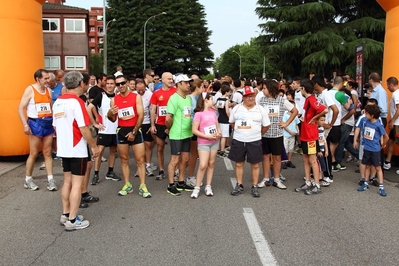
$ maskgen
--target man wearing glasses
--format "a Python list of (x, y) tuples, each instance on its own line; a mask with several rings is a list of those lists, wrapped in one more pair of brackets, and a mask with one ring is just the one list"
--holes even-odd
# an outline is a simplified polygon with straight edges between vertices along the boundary
[(116, 86), (120, 93), (111, 100), (111, 107), (107, 114), (108, 119), (114, 123), (118, 117), (117, 138), (117, 147), (121, 162), (122, 173), (125, 183), (122, 189), (117, 194), (121, 196), (125, 196), (133, 192), (132, 184), (130, 182), (129, 153), (129, 147), (131, 145), (138, 168), (138, 173), (140, 182), (139, 195), (145, 198), (150, 198), (151, 194), (147, 189), (145, 182), (146, 173), (145, 164), (145, 149), (144, 140), (140, 129), (144, 118), (144, 110), (141, 96), (128, 90), (127, 79), (123, 76), (118, 76), (115, 81)]
[(143, 74), (144, 80), (146, 84), (148, 89), (152, 92), (153, 92), (154, 88), (154, 82), (153, 84), (155, 73), (154, 75), (154, 71), (151, 69), (145, 69), (143, 72)]

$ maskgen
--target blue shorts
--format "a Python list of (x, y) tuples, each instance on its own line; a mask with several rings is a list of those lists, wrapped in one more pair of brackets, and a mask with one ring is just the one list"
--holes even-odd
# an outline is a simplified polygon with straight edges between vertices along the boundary
[(47, 117), (43, 118), (28, 118), (27, 122), (33, 135), (39, 137), (43, 137), (48, 136), (54, 134), (54, 128), (52, 124), (53, 120), (52, 117)]

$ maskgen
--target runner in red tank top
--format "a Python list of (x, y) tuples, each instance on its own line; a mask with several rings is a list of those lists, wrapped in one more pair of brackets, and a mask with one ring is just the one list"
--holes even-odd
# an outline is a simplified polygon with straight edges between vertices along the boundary
[(124, 196), (133, 192), (132, 184), (130, 182), (130, 170), (128, 162), (129, 158), (129, 146), (131, 146), (133, 151), (138, 168), (139, 180), (140, 178), (139, 194), (145, 198), (150, 198), (151, 194), (147, 189), (145, 182), (146, 173), (145, 164), (145, 148), (143, 136), (141, 130), (141, 126), (144, 116), (144, 110), (141, 96), (128, 90), (127, 79), (123, 76), (118, 76), (114, 82), (120, 93), (111, 100), (111, 109), (109, 110), (107, 115), (109, 120), (115, 122), (118, 117), (117, 140), (117, 144), (118, 152), (120, 156), (122, 173), (125, 183), (122, 189), (117, 194), (121, 196)]

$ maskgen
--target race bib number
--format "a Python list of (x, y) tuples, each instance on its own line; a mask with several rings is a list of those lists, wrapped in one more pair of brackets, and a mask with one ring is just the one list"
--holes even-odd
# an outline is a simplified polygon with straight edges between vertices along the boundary
[(368, 127), (366, 127), (364, 133), (364, 138), (369, 140), (373, 140), (374, 138), (375, 133), (375, 129)]
[(217, 101), (217, 108), (224, 108), (225, 107), (225, 103), (227, 102), (224, 101)]
[(308, 147), (308, 154), (315, 154), (317, 153), (316, 142), (317, 141), (311, 141), (307, 143)]
[(118, 115), (119, 119), (126, 120), (133, 118), (135, 115), (133, 108), (134, 107), (128, 107), (124, 108), (118, 110)]
[(158, 116), (162, 116), (162, 117), (166, 116), (167, 112), (166, 111), (167, 107), (165, 106), (159, 106), (158, 111)]
[(205, 134), (208, 135), (212, 135), (216, 133), (217, 132), (216, 127), (216, 125), (210, 125), (212, 126), (205, 127), (204, 130)]
[(191, 106), (185, 106), (183, 112), (184, 117), (191, 117)]
[(65, 117), (66, 115), (66, 111), (65, 111), (66, 109), (64, 104), (56, 104), (53, 109), (54, 109), (54, 119), (59, 119), (57, 118)]
[(144, 117), (149, 117), (150, 115), (150, 113), (149, 108), (145, 108), (144, 111)]
[(247, 130), (251, 129), (252, 125), (252, 120), (248, 119), (244, 119), (246, 120), (237, 120), (235, 123), (235, 128), (238, 129), (243, 129)]
[(51, 110), (50, 103), (40, 103), (36, 104), (36, 110), (38, 114), (38, 116), (42, 116), (44, 115), (51, 114)]
[(280, 107), (279, 105), (268, 105), (266, 109), (268, 112), (268, 116), (271, 117), (277, 116), (279, 115), (279, 111)]

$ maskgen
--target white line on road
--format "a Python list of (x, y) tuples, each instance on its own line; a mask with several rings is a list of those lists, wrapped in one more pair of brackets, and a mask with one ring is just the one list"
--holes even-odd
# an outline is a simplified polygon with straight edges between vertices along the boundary
[(231, 160), (227, 158), (224, 158), (224, 162), (226, 166), (227, 170), (233, 171), (234, 169), (232, 165)]
[(258, 222), (252, 208), (243, 208), (243, 214), (250, 232), (252, 238), (259, 256), (261, 261), (262, 265), (273, 266), (278, 264), (272, 253), (269, 245), (262, 232)]
[(230, 178), (231, 182), (233, 188), (235, 188), (236, 184), (237, 183), (236, 178)]

